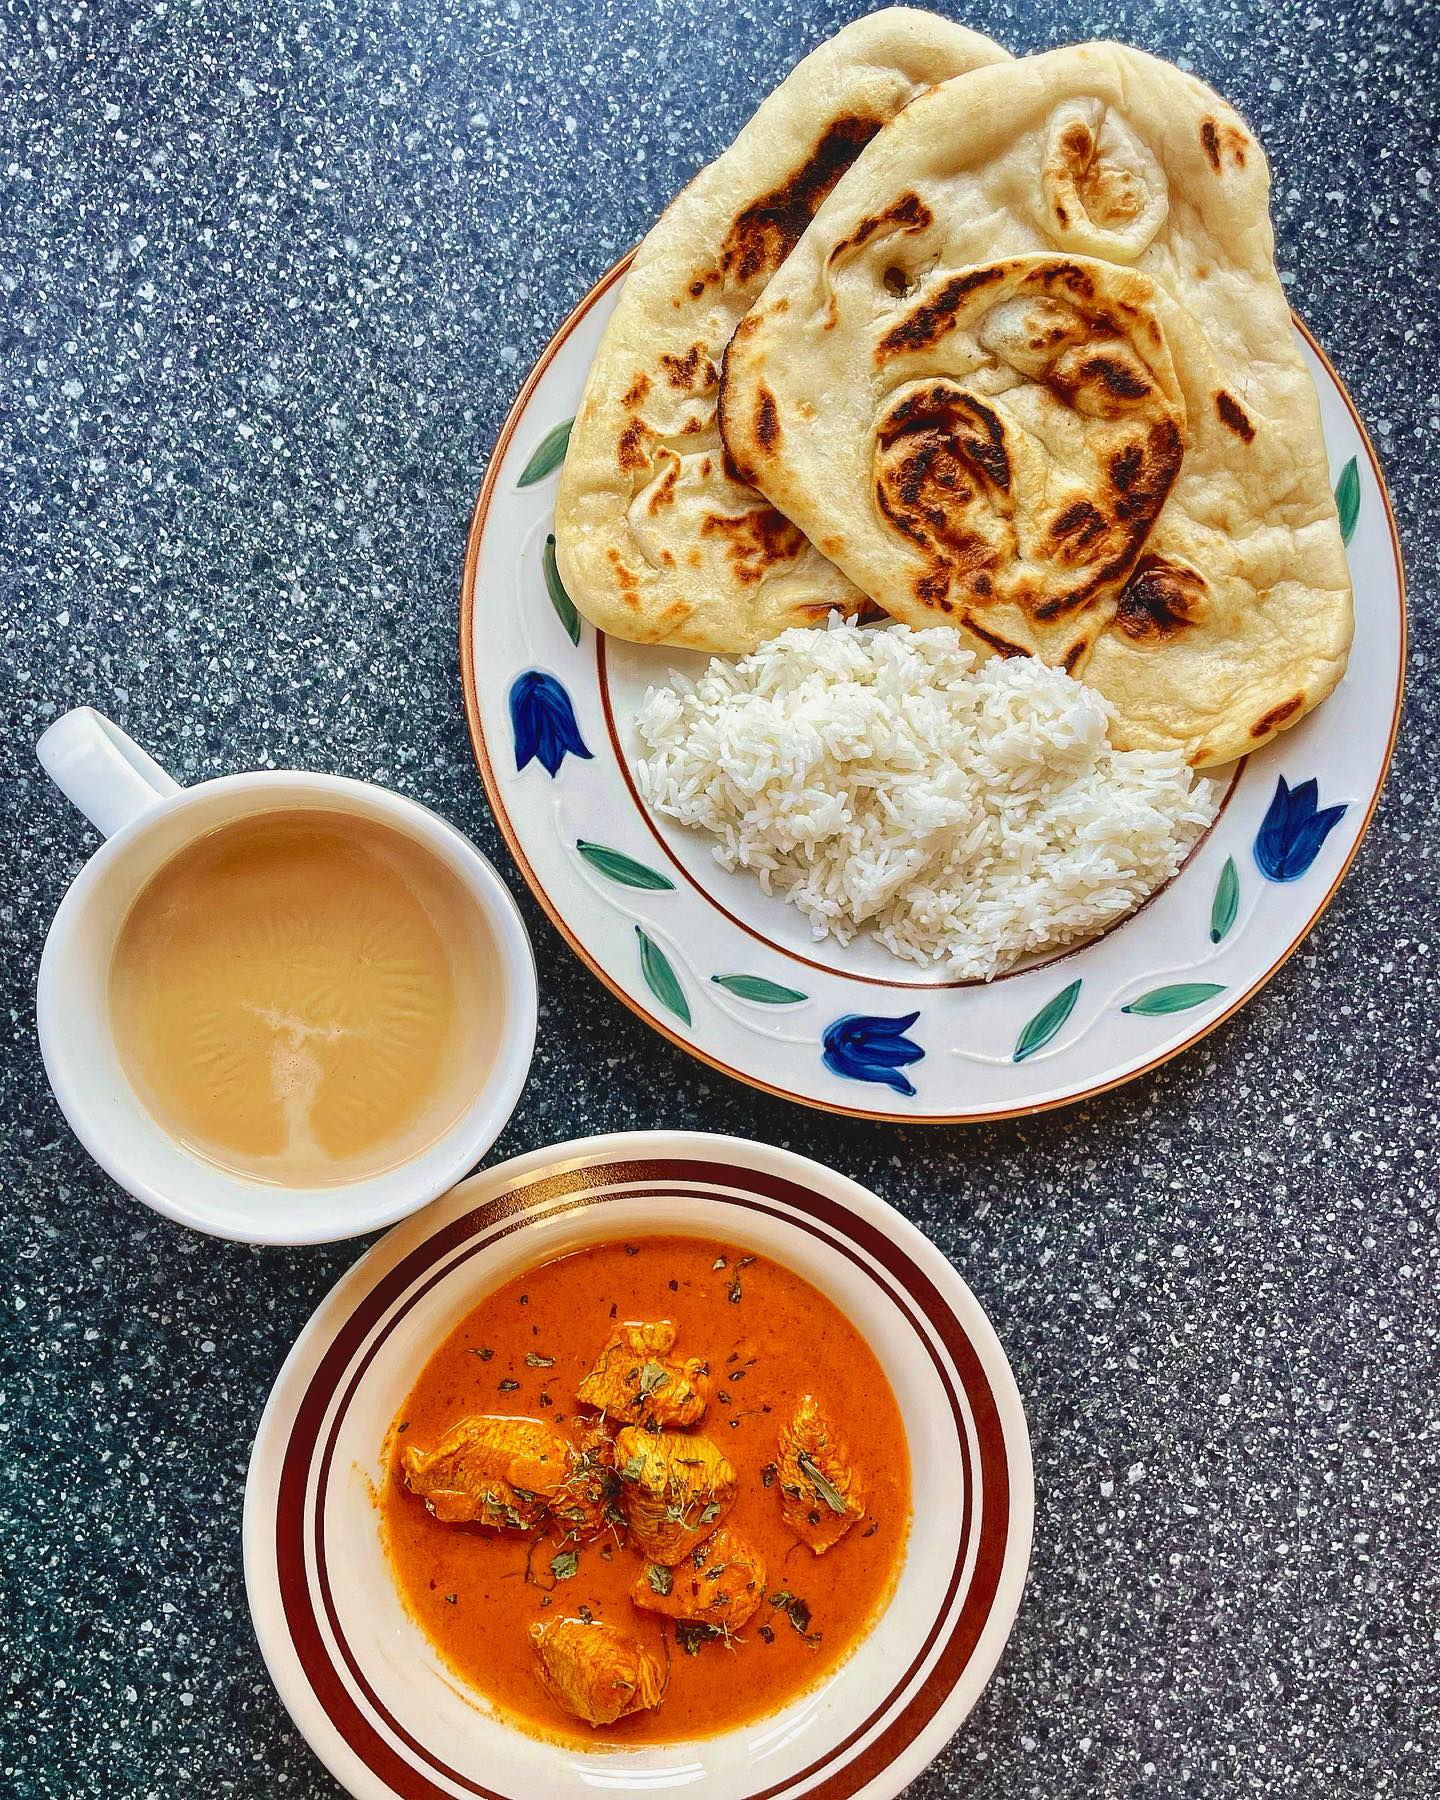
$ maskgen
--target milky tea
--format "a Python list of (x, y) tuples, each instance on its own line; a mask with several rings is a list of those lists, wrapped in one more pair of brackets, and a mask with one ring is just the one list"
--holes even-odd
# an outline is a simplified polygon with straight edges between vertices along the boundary
[(295, 1188), (331, 1185), (377, 1176), (427, 1148), (454, 1123), (487, 1079), (503, 1025), (501, 980), (484, 922), (459, 878), (423, 846), (388, 825), (339, 811), (294, 809), (246, 816), (197, 839), (160, 868), (136, 898), (120, 930), (109, 975), (109, 1008), (116, 1047), (131, 1083), (158, 1124), (193, 1152), (234, 1173)]

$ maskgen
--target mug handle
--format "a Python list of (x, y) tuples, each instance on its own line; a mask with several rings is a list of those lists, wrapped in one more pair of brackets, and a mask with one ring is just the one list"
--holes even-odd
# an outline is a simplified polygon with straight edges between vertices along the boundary
[(180, 786), (154, 759), (104, 715), (91, 707), (80, 707), (63, 714), (43, 733), (36, 746), (37, 757), (48, 775), (106, 838), (181, 791)]

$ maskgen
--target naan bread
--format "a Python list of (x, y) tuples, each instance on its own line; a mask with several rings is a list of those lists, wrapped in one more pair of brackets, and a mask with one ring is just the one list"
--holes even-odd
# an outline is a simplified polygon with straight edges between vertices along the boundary
[(871, 142), (738, 330), (726, 362), (721, 427), (734, 463), (872, 598), (909, 625), (953, 623), (983, 652), (1037, 654), (1084, 677), (1117, 709), (1113, 736), (1125, 747), (1180, 747), (1195, 765), (1219, 764), (1259, 745), (1323, 700), (1343, 674), (1352, 634), (1352, 596), (1313, 391), (1274, 267), (1265, 157), (1237, 115), (1198, 81), (1133, 49), (1096, 43), (973, 72), (920, 98)]
[(722, 652), (745, 652), (787, 627), (863, 606), (864, 597), (798, 530), (740, 478), (723, 453), (715, 414), (721, 361), (737, 323), (782, 263), (826, 196), (875, 133), (918, 95), (946, 78), (1007, 57), (989, 40), (926, 12), (893, 7), (850, 25), (805, 58), (765, 102), (728, 150), (698, 175), (665, 212), (639, 249), (597, 352), (569, 444), (557, 498), (556, 551), (561, 578), (578, 608), (596, 626), (622, 638)]

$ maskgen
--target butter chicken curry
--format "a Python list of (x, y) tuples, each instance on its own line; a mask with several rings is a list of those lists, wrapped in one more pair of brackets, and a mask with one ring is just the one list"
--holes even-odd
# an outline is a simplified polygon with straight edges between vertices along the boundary
[(774, 1712), (836, 1667), (861, 1639), (889, 1597), (902, 1562), (909, 1517), (909, 1455), (896, 1401), (873, 1353), (848, 1320), (813, 1287), (785, 1268), (726, 1243), (674, 1236), (600, 1243), (532, 1270), (487, 1297), (431, 1356), (394, 1427), (383, 1507), (389, 1553), (407, 1604), (448, 1665), (528, 1730), (567, 1742), (645, 1744), (720, 1733)]

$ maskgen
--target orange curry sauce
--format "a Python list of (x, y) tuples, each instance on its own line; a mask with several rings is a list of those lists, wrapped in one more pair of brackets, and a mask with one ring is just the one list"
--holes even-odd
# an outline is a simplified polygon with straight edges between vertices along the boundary
[[(861, 1639), (890, 1596), (902, 1562), (910, 1511), (909, 1454), (897, 1403), (874, 1353), (842, 1313), (805, 1280), (761, 1256), (740, 1265), (744, 1246), (694, 1238), (650, 1237), (601, 1243), (540, 1266), (497, 1290), (472, 1311), (427, 1362), (391, 1432), (389, 1475), (381, 1501), (389, 1556), (407, 1605), (447, 1664), (528, 1731), (582, 1745), (672, 1743), (726, 1731), (776, 1711), (837, 1666)], [(680, 1327), (674, 1356), (705, 1358), (714, 1384), (710, 1407), (697, 1428), (721, 1448), (740, 1474), (740, 1493), (727, 1521), (765, 1556), (767, 1599), (729, 1645), (715, 1638), (684, 1654), (669, 1623), (632, 1605), (628, 1594), (645, 1560), (614, 1533), (580, 1548), (575, 1575), (555, 1582), (549, 1569), (560, 1539), (440, 1524), (399, 1477), (399, 1448), (411, 1443), (428, 1450), (460, 1417), (488, 1413), (536, 1417), (565, 1426), (577, 1419), (576, 1389), (618, 1321), (669, 1319)], [(577, 1721), (546, 1696), (536, 1678), (530, 1626), (583, 1609), (639, 1640), (668, 1665), (668, 1688), (660, 1706), (597, 1729)], [(816, 1394), (847, 1445), (864, 1490), (867, 1515), (822, 1557), (800, 1544), (782, 1520), (778, 1485), (764, 1486), (762, 1471), (777, 1458), (777, 1428), (807, 1391)], [(768, 1599), (783, 1591), (809, 1607), (808, 1635)]]

